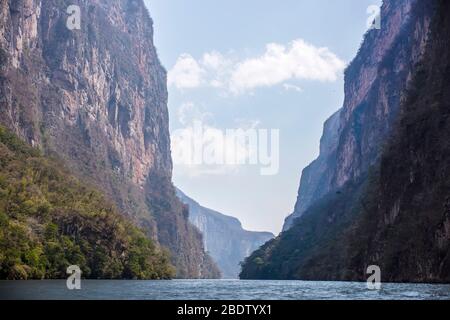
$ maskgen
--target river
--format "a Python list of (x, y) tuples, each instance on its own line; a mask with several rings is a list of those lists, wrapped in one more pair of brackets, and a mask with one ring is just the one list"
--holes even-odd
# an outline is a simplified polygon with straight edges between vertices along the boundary
[(419, 300), (427, 299), (440, 300), (450, 300), (450, 285), (408, 284), (382, 284), (381, 290), (368, 290), (365, 283), (337, 282), (280, 281), (250, 281), (228, 280), (184, 280), (162, 281), (105, 281), (81, 280), (81, 290), (68, 290), (65, 281), (0, 281), (0, 300), (11, 299), (50, 300), (58, 299), (69, 300), (83, 300), (88, 299), (99, 300), (103, 299), (122, 300), (330, 300), (402, 300), (406, 299)]

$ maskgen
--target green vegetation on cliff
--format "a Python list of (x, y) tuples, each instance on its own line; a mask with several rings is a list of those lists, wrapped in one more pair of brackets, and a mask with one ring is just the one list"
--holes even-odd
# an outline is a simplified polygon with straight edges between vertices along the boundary
[(8, 37), (0, 37), (0, 124), (10, 129), (26, 142), (40, 147), (45, 155), (54, 151), (67, 169), (85, 184), (92, 185), (114, 204), (121, 216), (141, 229), (156, 244), (169, 250), (171, 262), (176, 268), (178, 278), (206, 278), (218, 276), (219, 272), (204, 249), (201, 233), (188, 222), (187, 211), (176, 197), (172, 181), (167, 82), (167, 72), (161, 64), (153, 40), (153, 22), (143, 0), (95, 1), (81, 1), (77, 3), (85, 17), (79, 31), (71, 31), (66, 27), (68, 6), (74, 4), (72, 0), (8, 0), (0, 2), (0, 34)]
[(66, 278), (66, 268), (71, 265), (79, 265), (85, 278), (101, 279), (167, 279), (174, 276), (174, 268), (170, 265), (168, 254), (149, 239), (139, 229), (123, 218), (101, 193), (86, 185), (70, 174), (58, 160), (42, 156), (39, 150), (29, 147), (6, 129), (0, 126), (0, 279), (27, 279)]
[(426, 2), (436, 8), (432, 21), (431, 36), (422, 62), (415, 66), (413, 77), (404, 96), (399, 115), (388, 139), (380, 152), (380, 160), (368, 173), (316, 202), (295, 223), (293, 227), (251, 255), (244, 263), (241, 278), (250, 279), (354, 280), (367, 280), (366, 270), (370, 264), (381, 267), (382, 282), (431, 282), (450, 283), (450, 65), (450, 23), (448, 17), (450, 13), (450, 2), (445, 0)]

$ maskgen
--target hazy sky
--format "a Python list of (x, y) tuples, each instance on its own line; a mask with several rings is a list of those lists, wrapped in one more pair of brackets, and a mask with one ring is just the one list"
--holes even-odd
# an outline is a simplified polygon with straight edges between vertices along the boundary
[[(379, 5), (382, 0), (215, 0), (145, 0), (154, 21), (155, 41), (160, 59), (169, 73), (169, 104), (171, 131), (174, 135), (184, 128), (186, 133), (196, 123), (202, 123), (202, 128), (214, 137), (228, 129), (278, 129), (280, 138), (280, 169), (276, 175), (261, 176), (260, 167), (253, 165), (233, 166), (185, 165), (175, 162), (174, 183), (202, 205), (240, 219), (246, 229), (252, 230), (280, 232), (285, 217), (293, 211), (302, 169), (317, 156), (324, 121), (343, 104), (343, 70), (355, 55), (367, 28), (366, 23), (370, 15), (367, 10), (370, 5)], [(234, 148), (238, 158), (240, 152), (253, 152), (251, 147), (245, 144), (243, 150)], [(187, 143), (175, 138), (176, 148)]]

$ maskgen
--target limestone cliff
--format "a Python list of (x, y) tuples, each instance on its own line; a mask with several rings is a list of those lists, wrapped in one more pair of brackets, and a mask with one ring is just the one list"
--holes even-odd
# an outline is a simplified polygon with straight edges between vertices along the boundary
[(415, 0), (395, 1), (385, 0), (381, 11), (382, 25), (380, 30), (372, 30), (367, 33), (356, 58), (350, 64), (345, 73), (345, 97), (343, 108), (326, 122), (319, 158), (304, 170), (294, 213), (286, 219), (284, 230), (292, 226), (292, 221), (301, 216), (309, 206), (333, 190), (336, 191), (350, 181), (360, 178), (379, 159), (380, 147), (391, 130), (392, 124), (397, 116), (400, 104), (404, 96), (405, 89), (412, 76), (415, 66), (423, 56), (428, 35), (431, 18), (429, 14), (419, 13), (426, 4), (422, 4)]
[(241, 222), (237, 219), (233, 217), (227, 216), (218, 212), (204, 207), (194, 200), (185, 195), (182, 191), (177, 190), (177, 193), (182, 202), (189, 206), (189, 220), (203, 233), (204, 245), (206, 250), (212, 257), (217, 264), (222, 274), (222, 277), (226, 279), (237, 279), (241, 268), (239, 264), (254, 251), (266, 242), (275, 236), (268, 232), (254, 232), (243, 229)]
[(323, 134), (320, 145), (320, 153), (319, 157), (303, 170), (297, 199), (294, 212), (286, 218), (285, 223), (283, 227), (283, 231), (288, 230), (293, 224), (295, 220), (301, 216), (312, 203), (330, 191), (332, 174), (335, 162), (340, 129), (340, 119), (341, 113), (339, 110), (325, 122)]
[[(346, 71), (345, 102), (340, 114), (338, 138), (333, 138), (337, 130), (325, 130), (326, 141), (336, 141), (312, 166), (313, 170), (302, 177), (299, 201), (307, 201), (305, 205), (297, 203), (294, 222), (279, 237), (267, 243), (246, 260), (240, 277), (247, 279), (358, 280), (367, 280), (366, 270), (369, 265), (378, 265), (381, 269), (382, 282), (450, 282), (450, 248), (448, 207), (449, 201), (449, 148), (448, 139), (450, 126), (448, 120), (449, 70), (449, 27), (448, 18), (450, 6), (448, 1), (397, 1), (385, 0), (382, 9), (383, 24), (381, 30), (373, 30), (368, 33), (357, 56)], [(327, 163), (327, 168), (319, 167), (320, 163)], [(321, 159), (328, 154), (328, 162)]]
[[(64, 159), (75, 173), (99, 186), (118, 206), (124, 215), (146, 229), (148, 235), (170, 249), (179, 277), (208, 277), (215, 274), (215, 269), (208, 256), (204, 253), (201, 235), (189, 223), (183, 207), (176, 197), (171, 181), (172, 169), (168, 123), (166, 72), (159, 62), (153, 42), (153, 23), (146, 8), (141, 0), (123, 0), (111, 1), (89, 0), (70, 1), (60, 0), (5, 0), (0, 3), (0, 53), (1, 57), (0, 100), (0, 122), (12, 130), (26, 141)], [(70, 5), (80, 6), (81, 29), (68, 28), (67, 23), (73, 12), (66, 13)]]

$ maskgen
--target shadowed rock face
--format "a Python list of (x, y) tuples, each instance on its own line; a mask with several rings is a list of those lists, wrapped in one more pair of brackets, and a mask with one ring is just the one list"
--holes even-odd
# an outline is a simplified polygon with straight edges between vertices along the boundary
[(414, 67), (423, 57), (429, 29), (431, 17), (426, 15), (417, 16), (412, 13), (418, 7), (417, 0), (394, 1), (385, 0), (381, 12), (382, 24), (381, 29), (368, 32), (356, 57), (348, 67), (345, 74), (345, 100), (342, 108), (325, 123), (319, 158), (303, 171), (296, 205), (293, 214), (286, 219), (284, 230), (290, 229), (295, 219), (299, 217), (315, 202), (333, 190), (336, 191), (350, 181), (355, 180), (364, 175), (371, 166), (378, 161), (381, 145), (391, 131), (392, 125), (397, 116), (400, 104), (404, 96), (405, 89), (414, 71)]
[[(381, 267), (382, 282), (450, 282), (449, 191), (450, 128), (449, 117), (450, 51), (449, 24), (450, 5), (448, 1), (386, 1), (383, 6), (382, 15), (386, 29), (368, 32), (358, 55), (346, 71), (346, 97), (344, 106), (340, 113), (338, 136), (335, 146), (330, 147), (327, 168), (320, 167), (328, 153), (321, 150), (321, 157), (305, 172), (300, 189), (299, 201), (309, 201), (307, 206), (297, 203), (295, 214), (298, 218), (279, 237), (267, 243), (249, 257), (244, 264), (241, 279), (285, 279), (367, 281), (367, 266), (374, 265)], [(334, 115), (325, 127), (326, 141), (332, 141), (337, 130), (329, 130)], [(318, 187), (326, 190), (309, 190)]]
[(189, 206), (190, 211), (189, 220), (203, 233), (204, 245), (206, 250), (212, 257), (217, 264), (222, 273), (222, 277), (228, 279), (237, 279), (241, 268), (240, 263), (263, 244), (274, 237), (273, 233), (265, 232), (252, 232), (243, 229), (241, 222), (237, 219), (203, 207), (179, 190), (177, 190), (177, 194), (183, 203)]
[[(0, 85), (1, 97), (0, 121), (29, 143), (55, 153), (66, 161), (77, 174), (89, 179), (115, 201), (125, 216), (129, 217), (146, 229), (148, 235), (170, 249), (180, 277), (208, 277), (209, 259), (204, 253), (200, 234), (189, 224), (171, 185), (172, 168), (168, 122), (166, 72), (159, 62), (153, 42), (153, 23), (142, 0), (101, 1), (97, 0), (77, 2), (81, 9), (81, 30), (69, 30), (66, 26), (68, 15), (66, 11), (73, 1), (10, 0), (0, 2), (0, 43), (2, 60)], [(155, 199), (166, 201), (166, 205), (155, 204)], [(151, 177), (167, 187), (156, 186)], [(152, 204), (165, 212), (161, 214), (152, 208)], [(166, 191), (163, 195), (159, 189)]]

